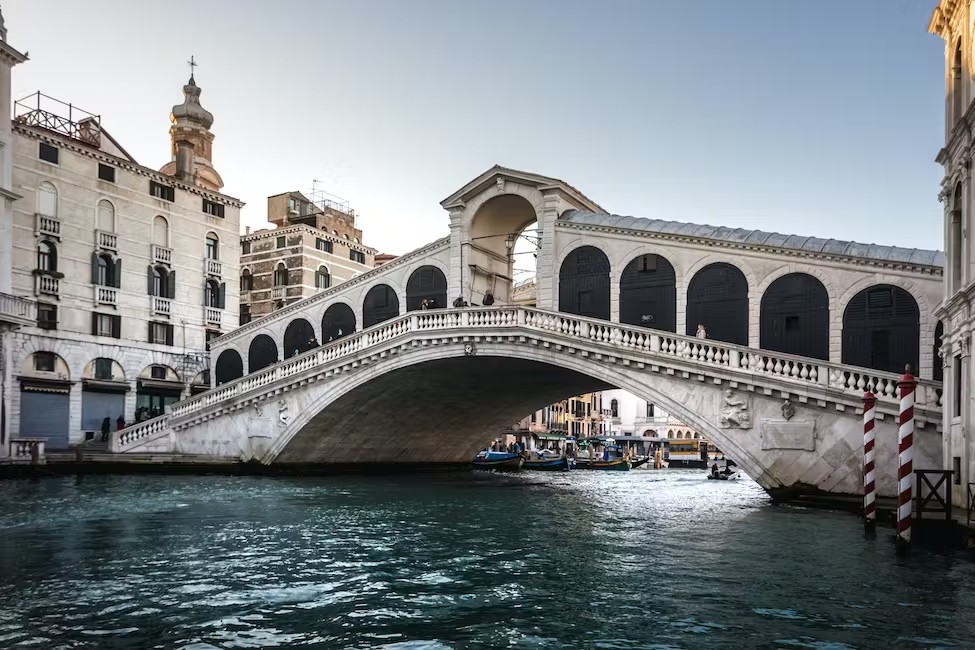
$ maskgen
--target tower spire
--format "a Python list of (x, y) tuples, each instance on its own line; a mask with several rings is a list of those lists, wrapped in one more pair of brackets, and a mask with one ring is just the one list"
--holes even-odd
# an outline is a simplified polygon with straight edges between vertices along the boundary
[(190, 60), (187, 62), (189, 66), (191, 71), (191, 75), (189, 81), (189, 85), (195, 85), (194, 72), (195, 74), (195, 68), (198, 64), (195, 62), (195, 58), (192, 54)]

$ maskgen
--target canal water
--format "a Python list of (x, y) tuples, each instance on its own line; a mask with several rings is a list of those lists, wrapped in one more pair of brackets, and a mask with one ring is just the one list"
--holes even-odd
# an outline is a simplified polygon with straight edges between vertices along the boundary
[(884, 528), (875, 540), (864, 540), (859, 520), (849, 515), (773, 505), (753, 482), (707, 482), (702, 471), (671, 471), (500, 475), (488, 473), (308, 478), (109, 476), (0, 482), (0, 648), (376, 648), (405, 650), (461, 648), (975, 648), (975, 566), (965, 558), (920, 551), (907, 561), (897, 561)]

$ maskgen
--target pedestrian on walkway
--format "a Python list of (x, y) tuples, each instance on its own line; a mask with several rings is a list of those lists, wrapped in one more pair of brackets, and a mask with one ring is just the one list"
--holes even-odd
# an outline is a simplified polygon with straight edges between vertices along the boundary
[(696, 334), (696, 338), (703, 339), (707, 339), (707, 333), (705, 328), (702, 324), (698, 324)]
[(111, 418), (107, 416), (102, 420), (101, 431), (101, 442), (107, 442), (111, 428)]
[(125, 420), (123, 415), (120, 415), (116, 421), (117, 425), (117, 430), (121, 430), (125, 428)]

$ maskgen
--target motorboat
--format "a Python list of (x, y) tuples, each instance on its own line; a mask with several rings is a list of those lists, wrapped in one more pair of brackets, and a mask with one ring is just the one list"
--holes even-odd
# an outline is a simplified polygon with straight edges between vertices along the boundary
[(735, 469), (731, 469), (737, 465), (731, 460), (726, 460), (724, 469), (718, 471), (716, 462), (713, 466), (707, 477), (708, 480), (715, 480), (730, 481), (740, 479), (740, 473)]
[(563, 471), (572, 469), (573, 465), (572, 461), (566, 457), (539, 457), (525, 459), (522, 468), (526, 470), (557, 471)]
[(522, 455), (518, 453), (483, 450), (473, 459), (472, 464), (474, 467), (482, 469), (492, 469), (506, 471), (515, 471), (520, 469), (524, 463), (524, 459)]

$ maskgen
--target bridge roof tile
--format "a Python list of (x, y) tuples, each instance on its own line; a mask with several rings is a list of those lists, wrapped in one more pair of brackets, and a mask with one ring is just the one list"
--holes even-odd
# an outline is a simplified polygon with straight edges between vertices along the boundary
[(672, 221), (571, 210), (560, 216), (561, 221), (585, 225), (619, 228), (655, 233), (703, 238), (719, 241), (758, 245), (817, 253), (894, 262), (943, 267), (945, 260), (943, 251), (898, 247), (797, 235), (782, 234), (758, 230), (738, 229)]

